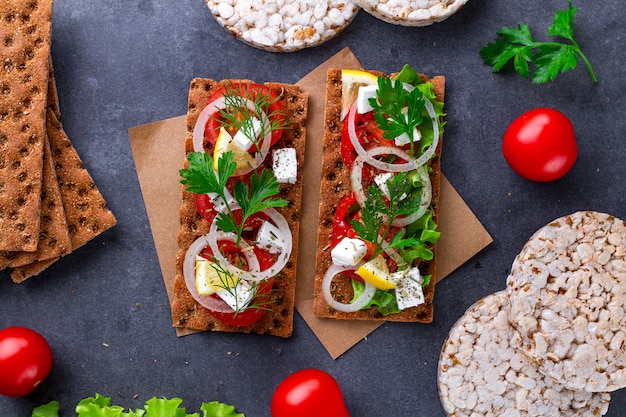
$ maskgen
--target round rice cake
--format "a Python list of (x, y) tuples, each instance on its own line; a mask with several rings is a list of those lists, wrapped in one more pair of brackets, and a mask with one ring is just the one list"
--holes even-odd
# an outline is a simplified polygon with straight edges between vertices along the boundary
[(389, 23), (406, 26), (427, 26), (437, 22), (443, 21), (455, 13), (466, 4), (468, 0), (354, 0), (356, 4), (372, 15), (380, 19)]
[(508, 321), (509, 307), (507, 292), (503, 290), (483, 298), (470, 307), (452, 328), (442, 348), (438, 368), (438, 387), (442, 406), (449, 417), (584, 417), (597, 417), (607, 413), (611, 394), (569, 390), (539, 372), (534, 363), (527, 358), (519, 348), (519, 339)]
[(538, 365), (541, 372), (553, 378), (568, 388), (593, 392), (613, 391), (626, 386), (626, 223), (611, 215), (590, 211), (581, 211), (557, 219), (541, 228), (530, 238), (514, 261), (506, 284), (511, 306), (511, 323), (521, 338), (524, 352)]
[(267, 51), (278, 52), (293, 52), (304, 48), (317, 46), (339, 34), (353, 19), (360, 9), (352, 1), (346, 0), (206, 0), (206, 4), (215, 18), (228, 32), (248, 45)]

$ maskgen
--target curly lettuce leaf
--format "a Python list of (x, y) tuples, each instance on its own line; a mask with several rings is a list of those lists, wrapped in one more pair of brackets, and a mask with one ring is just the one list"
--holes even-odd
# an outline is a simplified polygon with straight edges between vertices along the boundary
[[(96, 393), (94, 397), (85, 398), (78, 403), (75, 410), (78, 417), (200, 417), (199, 413), (188, 414), (181, 406), (183, 400), (179, 398), (173, 398), (171, 399), (154, 397), (146, 402), (143, 409), (124, 411), (123, 407), (116, 405), (111, 405), (111, 398)], [(245, 417), (244, 414), (236, 413), (233, 406), (215, 401), (202, 403), (201, 408), (204, 417)], [(33, 410), (32, 417), (59, 417), (59, 402), (53, 401), (49, 403), (38, 407)]]

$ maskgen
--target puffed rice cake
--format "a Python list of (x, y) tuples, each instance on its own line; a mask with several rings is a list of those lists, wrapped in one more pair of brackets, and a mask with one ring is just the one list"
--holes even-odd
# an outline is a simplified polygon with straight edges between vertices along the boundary
[(555, 379), (568, 388), (596, 392), (607, 392), (626, 387), (626, 222), (608, 214), (589, 211), (582, 211), (556, 219), (538, 230), (526, 243), (513, 263), (511, 272), (507, 279), (507, 290), (511, 305), (511, 323), (521, 337), (523, 351), (538, 365), (541, 372)]
[(390, 23), (405, 26), (426, 26), (443, 21), (455, 13), (465, 5), (468, 0), (368, 0), (354, 0), (354, 2), (364, 10), (377, 18)]
[(443, 408), (449, 417), (597, 417), (607, 413), (611, 394), (569, 390), (539, 372), (536, 366), (519, 349), (519, 342), (509, 321), (509, 304), (506, 291), (502, 290), (483, 298), (470, 307), (452, 328), (443, 346), (438, 367), (438, 387)]
[(291, 52), (319, 45), (340, 33), (353, 19), (360, 9), (352, 1), (346, 0), (206, 0), (206, 4), (217, 21), (231, 34), (245, 43), (259, 49), (275, 52)]

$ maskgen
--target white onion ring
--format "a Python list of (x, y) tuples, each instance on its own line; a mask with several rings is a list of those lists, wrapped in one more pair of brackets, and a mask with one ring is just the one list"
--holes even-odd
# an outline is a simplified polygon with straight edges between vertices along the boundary
[[(393, 226), (403, 227), (412, 223), (424, 215), (431, 203), (432, 199), (432, 188), (430, 178), (427, 171), (426, 166), (421, 166), (416, 168), (422, 182), (422, 194), (419, 208), (413, 213), (406, 216), (396, 218), (392, 223)], [(366, 162), (365, 158), (360, 155), (355, 159), (350, 175), (351, 186), (355, 196), (356, 200), (361, 207), (366, 199), (365, 191), (362, 181), (362, 175), (363, 167)], [(393, 153), (398, 148), (388, 147), (375, 147), (366, 152), (372, 155)]]
[(220, 236), (234, 235), (234, 233), (225, 233), (218, 230), (216, 222), (217, 216), (214, 218), (207, 235), (207, 242), (212, 251), (217, 262), (234, 275), (251, 282), (260, 282), (272, 277), (279, 273), (286, 265), (291, 255), (292, 249), (292, 235), (288, 224), (282, 215), (276, 209), (270, 208), (263, 211), (273, 222), (279, 228), (280, 236), (284, 242), (284, 247), (277, 260), (272, 266), (262, 271), (255, 271), (251, 269), (250, 271), (243, 270), (230, 263), (220, 252), (218, 242)]
[(345, 312), (356, 312), (367, 306), (374, 296), (377, 288), (365, 281), (365, 290), (353, 303), (342, 303), (334, 299), (330, 289), (332, 281), (335, 275), (348, 270), (356, 270), (356, 267), (348, 266), (341, 266), (333, 264), (326, 272), (322, 284), (322, 291), (325, 300), (330, 307), (338, 311)]
[(356, 101), (349, 110), (347, 118), (349, 138), (357, 154), (366, 157), (369, 164), (379, 169), (389, 172), (395, 172), (408, 171), (416, 168), (428, 162), (434, 154), (439, 142), (439, 127), (436, 113), (433, 104), (425, 97), (425, 107), (431, 119), (433, 126), (433, 142), (423, 154), (418, 158), (410, 157), (406, 152), (402, 151), (403, 155), (399, 153), (393, 153), (407, 161), (400, 164), (392, 164), (377, 160), (367, 153), (361, 144), (356, 133), (355, 119), (357, 110), (357, 106)]
[[(193, 131), (193, 148), (195, 152), (205, 152), (204, 147), (204, 141), (206, 125), (212, 114), (220, 110), (226, 109), (226, 104), (224, 96), (220, 96), (212, 102), (207, 104), (204, 109), (200, 112)], [(269, 127), (267, 115), (261, 109), (255, 108), (254, 103), (250, 100), (246, 98), (246, 103), (248, 110), (259, 114), (264, 122), (262, 132), (267, 132), (263, 139), (260, 149), (254, 155), (255, 163), (243, 168), (240, 168), (235, 171), (236, 176), (244, 175), (258, 168), (264, 161), (269, 151), (271, 144), (271, 130)]]
[[(204, 307), (212, 311), (220, 313), (234, 313), (234, 311), (227, 303), (220, 299), (210, 296), (203, 296), (198, 293), (196, 287), (196, 256), (200, 254), (208, 245), (208, 235), (203, 235), (194, 241), (190, 246), (185, 255), (183, 263), (183, 273), (186, 285), (190, 293), (195, 300)], [(260, 270), (259, 262), (253, 250), (245, 250), (246, 244), (242, 248), (242, 252), (251, 270)], [(228, 240), (236, 243), (236, 236), (232, 234), (220, 233), (219, 240)]]

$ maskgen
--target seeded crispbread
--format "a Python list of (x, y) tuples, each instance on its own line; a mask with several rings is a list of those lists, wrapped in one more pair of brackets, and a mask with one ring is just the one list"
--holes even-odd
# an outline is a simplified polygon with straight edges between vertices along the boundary
[(487, 296), (472, 305), (453, 326), (442, 348), (438, 366), (438, 387), (442, 406), (449, 417), (500, 417), (504, 416), (531, 417), (598, 417), (607, 414), (611, 397), (609, 393), (593, 393), (568, 389), (550, 378), (540, 373), (535, 363), (525, 356), (520, 342), (509, 321), (510, 308), (507, 293), (503, 290)]
[(45, 122), (46, 93), (51, 34), (52, 0), (31, 1), (21, 0), (3, 0), (0, 4), (0, 57), (2, 61), (0, 83), (0, 250), (15, 251), (34, 251), (37, 247), (39, 232)]
[[(350, 189), (350, 174), (343, 164), (341, 153), (342, 122), (340, 120), (342, 105), (342, 77), (340, 69), (329, 69), (327, 76), (326, 95), (325, 128), (323, 140), (322, 175), (320, 189), (320, 222), (318, 230), (318, 247), (314, 293), (314, 314), (319, 317), (339, 319), (376, 320), (430, 323), (433, 318), (433, 302), (436, 279), (431, 279), (430, 284), (423, 288), (425, 302), (419, 306), (406, 309), (397, 314), (383, 316), (375, 307), (351, 313), (338, 311), (330, 307), (324, 299), (321, 288), (324, 276), (332, 262), (330, 254), (334, 212), (341, 199)], [(440, 139), (434, 156), (429, 162), (432, 191), (432, 206), (434, 214), (433, 219), (437, 223), (438, 204), (441, 172), (440, 161), (442, 143)], [(334, 278), (332, 290), (335, 300), (349, 304), (353, 294), (350, 280)], [(433, 85), (437, 100), (443, 102), (444, 96), (445, 76), (436, 76), (429, 80)], [(431, 248), (435, 255), (432, 261), (419, 265), (421, 275), (435, 275), (436, 265), (436, 247)], [(368, 71), (378, 76), (383, 74), (377, 71)], [(426, 76), (422, 76), (423, 80), (428, 80)]]
[[(61, 123), (57, 118), (53, 110), (47, 109), (47, 131), (64, 209), (71, 243), (71, 252), (77, 249), (115, 225), (117, 221), (89, 173), (83, 166), (79, 155), (65, 132)], [(12, 271), (11, 276), (14, 282), (20, 282), (39, 273), (57, 259), (48, 261), (36, 262), (16, 268)]]
[(466, 4), (468, 0), (401, 0), (397, 1), (383, 0), (354, 0), (356, 4), (375, 17), (389, 23), (405, 26), (427, 26), (444, 20), (451, 16), (459, 10)]
[(45, 260), (65, 255), (71, 250), (71, 243), (64, 210), (49, 142), (47, 135), (45, 135), (43, 163), (43, 178), (41, 198), (41, 215), (39, 237), (37, 250), (32, 252), (20, 251), (0, 252), (0, 269), (25, 265), (37, 261)]
[(319, 45), (334, 37), (349, 25), (360, 9), (352, 1), (342, 0), (318, 0), (314, 2), (307, 0), (292, 0), (288, 1), (266, 0), (240, 0), (235, 2), (219, 0), (205, 0), (208, 7), (216, 20), (232, 35), (243, 42), (258, 49), (275, 52), (291, 52)]
[[(252, 325), (241, 327), (230, 326), (213, 318), (204, 307), (199, 304), (188, 291), (183, 274), (183, 261), (188, 248), (197, 238), (207, 233), (210, 225), (197, 214), (194, 195), (188, 192), (182, 186), (182, 203), (180, 211), (180, 229), (178, 237), (179, 251), (176, 260), (176, 276), (174, 286), (175, 299), (172, 304), (173, 325), (180, 328), (217, 331), (267, 334), (282, 337), (291, 336), (293, 329), (293, 314), (295, 299), (295, 291), (302, 181), (301, 171), (304, 161), (304, 148), (306, 137), (305, 121), (307, 117), (308, 95), (297, 86), (278, 83), (265, 83), (266, 86), (280, 94), (282, 104), (289, 122), (289, 128), (284, 130), (279, 141), (272, 148), (295, 148), (298, 162), (298, 181), (294, 184), (281, 183), (279, 195), (290, 202), (286, 207), (277, 209), (283, 216), (289, 225), (292, 233), (293, 248), (291, 258), (284, 269), (275, 278), (269, 308), (260, 320)], [(191, 81), (188, 101), (187, 132), (185, 143), (186, 154), (193, 152), (193, 130), (200, 113), (206, 105), (211, 93), (232, 80), (225, 80), (221, 82), (208, 79), (197, 78)], [(212, 145), (205, 140), (204, 148), (207, 152), (212, 153)], [(271, 156), (264, 163), (271, 169)], [(244, 84), (250, 81), (242, 80)]]

